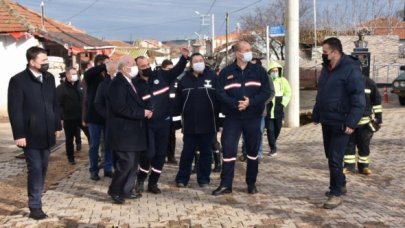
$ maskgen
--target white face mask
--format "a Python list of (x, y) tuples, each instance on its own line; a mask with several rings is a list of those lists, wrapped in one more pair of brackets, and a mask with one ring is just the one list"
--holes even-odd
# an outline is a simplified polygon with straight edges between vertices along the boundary
[(251, 61), (253, 57), (253, 55), (251, 51), (243, 53), (243, 61), (246, 63)]
[(131, 77), (135, 77), (138, 73), (138, 67), (137, 66), (134, 66), (130, 67), (131, 70), (129, 74), (130, 74)]
[(194, 63), (192, 67), (194, 71), (199, 72), (203, 72), (205, 68), (205, 63), (203, 62), (197, 62), (199, 63)]
[(78, 80), (78, 75), (72, 75), (71, 80), (73, 82), (79, 81)]
[(275, 78), (279, 76), (279, 73), (277, 72), (271, 72), (271, 74), (270, 74), (272, 78)]

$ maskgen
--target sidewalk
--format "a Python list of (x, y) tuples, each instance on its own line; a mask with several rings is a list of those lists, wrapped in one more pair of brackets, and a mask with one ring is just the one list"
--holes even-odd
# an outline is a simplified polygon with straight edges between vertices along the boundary
[[(265, 155), (260, 164), (260, 171), (257, 183), (259, 194), (247, 195), (244, 181), (245, 163), (237, 161), (233, 191), (230, 195), (215, 197), (210, 194), (219, 184), (219, 174), (212, 175), (212, 183), (209, 189), (200, 189), (193, 174), (188, 188), (179, 189), (175, 187), (174, 180), (178, 167), (171, 165), (165, 165), (160, 184), (163, 193), (159, 195), (144, 193), (140, 200), (127, 200), (124, 205), (114, 205), (106, 194), (110, 179), (104, 178), (97, 182), (89, 180), (88, 164), (82, 164), (76, 172), (51, 186), (43, 197), (44, 209), (50, 217), (39, 222), (28, 219), (28, 209), (24, 208), (0, 220), (0, 227), (184, 227), (355, 227), (405, 227), (405, 173), (403, 168), (405, 139), (405, 120), (405, 107), (398, 107), (395, 103), (386, 105), (383, 128), (375, 134), (372, 144), (371, 167), (374, 173), (368, 177), (357, 174), (348, 176), (348, 193), (343, 198), (343, 205), (333, 210), (322, 209), (322, 205), (326, 198), (323, 193), (328, 190), (329, 176), (326, 159), (324, 156), (320, 126), (308, 125), (294, 129), (283, 129), (279, 142), (279, 155), (274, 158), (266, 157), (269, 149), (265, 142), (264, 151)], [(182, 143), (179, 133), (176, 155), (180, 155)], [(64, 149), (60, 148), (56, 153), (64, 153)]]

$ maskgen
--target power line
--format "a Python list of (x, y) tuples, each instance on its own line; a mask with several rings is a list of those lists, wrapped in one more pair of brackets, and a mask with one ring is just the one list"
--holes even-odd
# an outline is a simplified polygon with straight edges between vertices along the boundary
[(250, 7), (257, 4), (258, 3), (264, 0), (259, 0), (251, 4), (245, 6), (239, 9), (229, 12), (229, 14), (231, 14), (241, 11)]
[(209, 14), (213, 8), (214, 4), (215, 6), (216, 0), (213, 0), (213, 1), (209, 9), (206, 14)]
[(99, 0), (96, 0), (88, 6), (72, 16), (66, 19), (65, 20), (65, 21), (69, 21), (73, 18), (81, 14), (89, 9), (95, 5)]

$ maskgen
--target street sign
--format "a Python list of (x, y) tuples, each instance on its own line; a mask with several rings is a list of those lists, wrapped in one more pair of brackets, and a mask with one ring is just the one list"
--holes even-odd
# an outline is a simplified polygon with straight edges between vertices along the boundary
[(269, 25), (269, 33), (270, 37), (276, 37), (285, 36), (285, 29), (283, 25), (280, 25), (276, 26), (272, 26), (270, 27)]

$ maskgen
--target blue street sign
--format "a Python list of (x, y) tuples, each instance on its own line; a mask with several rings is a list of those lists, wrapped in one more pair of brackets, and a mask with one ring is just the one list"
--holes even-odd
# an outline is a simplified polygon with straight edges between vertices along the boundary
[(283, 25), (279, 25), (277, 26), (273, 26), (269, 27), (269, 33), (270, 37), (276, 37), (285, 36), (285, 29)]

